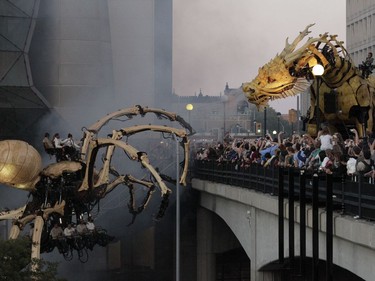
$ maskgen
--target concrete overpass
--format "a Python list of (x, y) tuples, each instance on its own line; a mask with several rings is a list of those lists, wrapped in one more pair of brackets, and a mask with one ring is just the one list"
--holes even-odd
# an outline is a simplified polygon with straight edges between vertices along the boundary
[[(275, 280), (271, 272), (258, 271), (263, 267), (278, 259), (278, 197), (248, 189), (199, 179), (192, 179), (192, 187), (200, 192), (200, 204), (201, 208), (198, 212), (198, 237), (198, 281), (204, 281), (215, 280), (216, 269), (215, 260), (215, 254), (229, 249), (237, 243), (241, 245), (250, 260), (250, 280)], [(375, 224), (364, 220), (357, 220), (350, 216), (344, 216), (334, 212), (333, 221), (333, 261), (334, 265), (342, 268), (365, 280), (375, 280)], [(319, 258), (325, 260), (326, 256), (325, 239), (325, 229), (326, 213), (324, 209), (319, 209)], [(306, 206), (306, 257), (312, 257), (312, 206)], [(297, 201), (294, 206), (295, 230), (295, 251), (297, 256), (300, 250), (299, 239), (299, 205)], [(215, 227), (216, 214), (221, 218), (233, 233), (236, 239), (230, 238), (224, 228)], [(284, 230), (284, 240), (285, 247), (283, 256), (288, 257), (288, 228)], [(284, 224), (288, 224), (288, 201), (284, 200)]]

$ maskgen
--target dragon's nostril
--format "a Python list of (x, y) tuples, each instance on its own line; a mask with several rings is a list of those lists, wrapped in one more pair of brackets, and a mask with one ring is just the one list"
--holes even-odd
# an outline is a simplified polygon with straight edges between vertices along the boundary
[(255, 90), (251, 88), (247, 88), (246, 91), (251, 94), (252, 94), (256, 91)]

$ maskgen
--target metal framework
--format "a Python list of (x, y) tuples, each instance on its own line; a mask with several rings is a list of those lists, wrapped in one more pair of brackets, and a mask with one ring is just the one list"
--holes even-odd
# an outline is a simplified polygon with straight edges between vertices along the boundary
[(26, 0), (22, 1), (0, 0), (0, 23), (2, 27), (0, 30), (0, 86), (0, 137), (4, 139), (22, 135), (26, 128), (32, 128), (49, 110), (49, 104), (34, 85), (33, 82), (29, 58), (29, 50), (34, 31), (36, 17), (38, 13), (40, 0)]

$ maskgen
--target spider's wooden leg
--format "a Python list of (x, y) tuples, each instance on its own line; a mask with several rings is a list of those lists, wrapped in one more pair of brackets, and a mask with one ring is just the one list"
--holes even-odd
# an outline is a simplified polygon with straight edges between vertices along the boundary
[(9, 239), (17, 239), (21, 230), (22, 230), (25, 225), (33, 220), (37, 216), (34, 214), (32, 214), (15, 221), (12, 226), (11, 231), (10, 229)]
[(15, 220), (21, 217), (22, 217), (23, 214), (26, 207), (26, 205), (22, 207), (15, 210), (11, 210), (5, 211), (0, 212), (0, 221), (2, 220), (13, 219)]
[[(31, 259), (40, 259), (40, 246), (41, 236), (44, 225), (43, 213), (36, 215), (36, 217), (34, 223), (34, 229), (32, 237), (32, 242)], [(37, 268), (33, 268), (33, 272), (35, 269)]]
[(184, 143), (185, 160), (183, 170), (183, 172), (180, 179), (180, 184), (183, 184), (181, 185), (186, 186), (186, 179), (188, 171), (189, 162), (190, 144), (190, 140), (189, 140)]
[(34, 230), (32, 240), (32, 250), (31, 259), (35, 258), (40, 259), (40, 246), (41, 234), (43, 229), (44, 223), (44, 221), (48, 219), (49, 215), (53, 213), (58, 213), (61, 215), (65, 214), (64, 213), (65, 201), (60, 202), (62, 203), (56, 203), (54, 207), (45, 209), (38, 214), (35, 219), (34, 225)]

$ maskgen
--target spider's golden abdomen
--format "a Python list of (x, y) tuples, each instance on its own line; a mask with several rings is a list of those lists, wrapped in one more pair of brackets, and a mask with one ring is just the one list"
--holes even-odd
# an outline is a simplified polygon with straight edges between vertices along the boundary
[(26, 142), (18, 140), (5, 140), (0, 142), (0, 183), (21, 189), (30, 190), (34, 189), (34, 184), (37, 179), (42, 167), (42, 162), (41, 157), (37, 150)]

